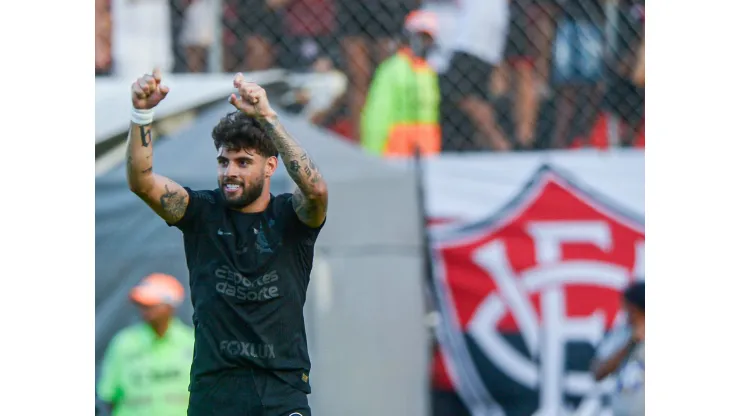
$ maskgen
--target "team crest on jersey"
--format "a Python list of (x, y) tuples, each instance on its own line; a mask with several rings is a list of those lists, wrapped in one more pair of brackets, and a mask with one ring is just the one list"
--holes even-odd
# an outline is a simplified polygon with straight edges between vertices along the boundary
[[(273, 253), (273, 250), (270, 242), (267, 238), (264, 230), (263, 229), (262, 224), (260, 224), (259, 229), (254, 229), (256, 236), (255, 247), (260, 254)], [(274, 227), (275, 221), (271, 218), (268, 223), (268, 227), (271, 229)]]
[(432, 233), (435, 268), (435, 287), (444, 319), (438, 333), (450, 375), (460, 395), (474, 414), (566, 414), (577, 409), (601, 407), (604, 386), (595, 384), (587, 371), (597, 344), (613, 325), (620, 311), (620, 291), (632, 280), (644, 273), (644, 227), (642, 218), (628, 213), (607, 199), (569, 179), (564, 175), (545, 165), (509, 204), (488, 218), (472, 223), (447, 225)]

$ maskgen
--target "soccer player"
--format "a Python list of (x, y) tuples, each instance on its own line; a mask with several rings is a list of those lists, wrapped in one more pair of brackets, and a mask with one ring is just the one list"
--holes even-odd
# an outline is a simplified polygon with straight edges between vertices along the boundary
[[(191, 375), (188, 415), (309, 416), (308, 404), (310, 363), (308, 354), (303, 310), (313, 257), (313, 246), (326, 218), (328, 198), (326, 183), (308, 153), (287, 133), (269, 103), (264, 89), (237, 74), (233, 80), (237, 93), (230, 96), (229, 101), (237, 110), (221, 119), (212, 132), (216, 153), (218, 188), (214, 190), (191, 190), (153, 172), (152, 131), (153, 109), (170, 91), (162, 82), (159, 70), (143, 76), (132, 85), (132, 120), (128, 141), (127, 177), (131, 190), (149, 205), (168, 225), (177, 227), (183, 234), (194, 311), (195, 343)], [(270, 193), (270, 180), (277, 167), (279, 154), (297, 188), (294, 193), (275, 196)]]

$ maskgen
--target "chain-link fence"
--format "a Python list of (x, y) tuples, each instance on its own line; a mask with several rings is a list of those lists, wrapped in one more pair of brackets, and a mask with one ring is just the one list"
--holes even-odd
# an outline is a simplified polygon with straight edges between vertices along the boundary
[(271, 86), (271, 100), (287, 110), (301, 114), (378, 154), (411, 154), (418, 147), (424, 152), (486, 150), (497, 151), (595, 146), (642, 146), (644, 142), (644, 0), (131, 0), (96, 0), (96, 73), (134, 76), (155, 65), (173, 72), (235, 72), (282, 68), (287, 70), (284, 84)]

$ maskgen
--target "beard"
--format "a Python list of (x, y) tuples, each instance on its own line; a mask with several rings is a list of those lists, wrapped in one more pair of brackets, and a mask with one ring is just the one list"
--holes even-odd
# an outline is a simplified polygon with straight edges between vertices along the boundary
[[(264, 188), (264, 178), (260, 178), (248, 187), (242, 182), (237, 183), (232, 181), (228, 182), (222, 182), (219, 188), (226, 204), (228, 208), (237, 209), (241, 209), (249, 205), (261, 196)], [(238, 184), (241, 188), (241, 192), (236, 195), (231, 195), (224, 190), (225, 184)]]

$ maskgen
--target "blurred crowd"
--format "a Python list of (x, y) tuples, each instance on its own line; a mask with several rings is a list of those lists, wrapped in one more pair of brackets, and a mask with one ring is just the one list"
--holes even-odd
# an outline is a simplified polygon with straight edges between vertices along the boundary
[(172, 73), (258, 71), (279, 67), (288, 71), (284, 84), (272, 86), (271, 97), (282, 107), (363, 146), (367, 151), (385, 156), (480, 150), (507, 151), (538, 149), (644, 145), (644, 0), (124, 0), (96, 0), (96, 74), (135, 77), (155, 66)]

